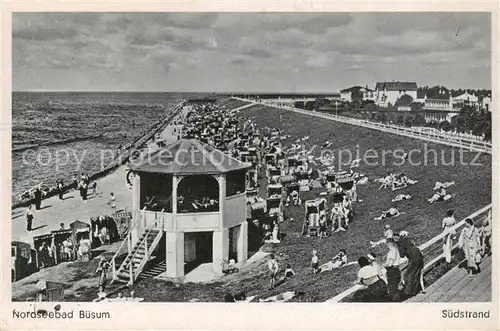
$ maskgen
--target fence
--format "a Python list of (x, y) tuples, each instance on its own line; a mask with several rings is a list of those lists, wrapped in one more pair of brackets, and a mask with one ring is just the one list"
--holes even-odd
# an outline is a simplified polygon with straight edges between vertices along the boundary
[[(429, 130), (421, 130), (421, 128), (402, 127), (400, 126), (380, 123), (364, 120), (313, 111), (309, 111), (283, 105), (279, 105), (260, 103), (260, 104), (287, 110), (306, 115), (332, 120), (343, 123), (355, 125), (367, 128), (400, 135), (433, 143), (441, 144), (477, 152), (492, 154), (492, 144), (486, 141), (481, 141), (473, 138), (456, 136), (440, 132), (436, 132)], [(259, 104), (253, 101), (239, 98), (234, 98), (242, 101), (246, 101), (255, 104)]]
[[(442, 247), (444, 239), (447, 234), (445, 233), (441, 233), (418, 247), (424, 256), (424, 267), (422, 271), (421, 281), (422, 287), (424, 290), (423, 278), (426, 272), (430, 271), (438, 262), (445, 258), (445, 256)], [(491, 210), (491, 204), (490, 204), (470, 215), (459, 222), (453, 227), (458, 234), (465, 225), (465, 219), (469, 218), (475, 221), (484, 219)], [(326, 301), (329, 302), (340, 302), (351, 296), (353, 293), (365, 287), (362, 285), (355, 285), (347, 290)], [(401, 271), (404, 271), (407, 266), (408, 261), (405, 257), (400, 264)], [(458, 246), (458, 242), (452, 246), (452, 251), (456, 250)]]

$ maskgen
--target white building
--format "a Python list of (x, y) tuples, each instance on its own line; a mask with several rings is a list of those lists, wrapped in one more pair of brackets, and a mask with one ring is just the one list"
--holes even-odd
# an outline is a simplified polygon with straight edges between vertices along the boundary
[(478, 107), (479, 103), (479, 99), (478, 98), (474, 93), (472, 94), (465, 92), (465, 93), (456, 97), (452, 98), (452, 101), (453, 107), (457, 108), (461, 108), (465, 105), (469, 105), (473, 107)]
[(489, 97), (484, 97), (481, 102), (481, 108), (482, 108), (488, 111), (491, 111), (491, 97), (487, 96)]
[(410, 96), (413, 100), (417, 99), (417, 84), (414, 82), (394, 82), (377, 82), (375, 89), (375, 101), (378, 106), (384, 107), (393, 106), (400, 97), (406, 94)]
[(349, 102), (351, 102), (356, 99), (361, 99), (365, 90), (363, 87), (359, 86), (353, 86), (351, 87), (340, 91), (341, 95), (341, 100)]

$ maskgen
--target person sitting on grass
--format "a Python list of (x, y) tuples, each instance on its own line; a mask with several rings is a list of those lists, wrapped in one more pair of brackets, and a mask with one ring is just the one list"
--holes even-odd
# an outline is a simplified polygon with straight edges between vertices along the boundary
[(369, 260), (371, 265), (376, 268), (379, 272), (379, 276), (386, 284), (387, 282), (387, 271), (379, 262), (375, 253), (372, 252), (367, 255), (368, 260)]
[(381, 216), (374, 218), (374, 220), (381, 220), (383, 219), (396, 217), (402, 214), (396, 209), (398, 208), (392, 207), (389, 210), (385, 211), (382, 212)]
[(280, 283), (286, 281), (286, 280), (291, 278), (291, 277), (295, 276), (295, 272), (292, 269), (290, 264), (287, 264), (286, 267), (285, 272), (283, 278), (281, 278)]
[(437, 181), (434, 187), (434, 190), (443, 189), (445, 189), (451, 186), (455, 185), (455, 183), (454, 181), (441, 183), (441, 182)]
[(394, 199), (393, 197), (392, 202), (396, 202), (405, 200), (409, 200), (413, 197), (409, 194), (398, 194)]
[(404, 174), (398, 175), (400, 176), (395, 177), (392, 183), (392, 190), (393, 190), (406, 187), (408, 184), (408, 177)]
[(339, 204), (335, 204), (332, 209), (330, 219), (331, 217), (332, 225), (332, 232), (346, 231), (346, 229), (342, 225), (343, 220), (347, 217), (346, 216), (343, 209)]
[(454, 197), (450, 194), (449, 195), (443, 187), (440, 191), (435, 192), (433, 196), (427, 200), (431, 204), (432, 204), (438, 201), (445, 201), (445, 202), (450, 200)]
[(339, 268), (346, 265), (347, 263), (347, 257), (346, 252), (343, 248), (337, 255), (332, 258), (332, 260), (324, 264), (319, 267), (319, 272), (331, 271), (334, 269)]
[(290, 300), (296, 296), (299, 296), (304, 294), (303, 292), (295, 291), (286, 291), (288, 292), (281, 293), (277, 295), (264, 299), (259, 299), (259, 302), (286, 302)]
[(298, 191), (294, 190), (291, 194), (291, 200), (292, 204), (296, 206), (301, 204), (301, 200)]
[(394, 175), (392, 173), (388, 173), (386, 177), (382, 179), (382, 183), (380, 187), (378, 188), (380, 189), (389, 187), (393, 183), (394, 179)]
[(390, 225), (386, 223), (385, 227), (384, 238), (381, 239), (375, 242), (374, 241), (370, 241), (371, 248), (372, 247), (374, 247), (386, 242), (387, 239), (392, 238), (394, 237), (394, 233)]

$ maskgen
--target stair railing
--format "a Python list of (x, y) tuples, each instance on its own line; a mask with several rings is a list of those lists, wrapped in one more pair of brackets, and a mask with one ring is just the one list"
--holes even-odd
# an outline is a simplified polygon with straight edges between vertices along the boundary
[(135, 228), (139, 222), (140, 219), (142, 221), (145, 217), (145, 213), (146, 207), (144, 207), (141, 212), (142, 214), (141, 218), (136, 219), (132, 225), (128, 230), (127, 237), (125, 240), (123, 240), (118, 249), (114, 255), (111, 260), (113, 281), (117, 279), (117, 273), (123, 265), (124, 261), (122, 263), (117, 270), (116, 265), (116, 261), (117, 257), (121, 255), (122, 251), (125, 247), (125, 243), (127, 243), (127, 246), (126, 246), (128, 250), (127, 255), (128, 253), (129, 255), (132, 250), (132, 237), (131, 237), (133, 229), (135, 229)]
[[(148, 239), (150, 234), (153, 229), (151, 228), (150, 227), (144, 236), (129, 260), (129, 285), (132, 285), (133, 283), (137, 278), (140, 273), (141, 270), (144, 266), (149, 258), (148, 251)], [(144, 245), (144, 256), (139, 264), (136, 269), (134, 274), (133, 266), (134, 264), (134, 259), (139, 251), (142, 245)], [(156, 235), (158, 236), (162, 233), (160, 232)], [(156, 237), (155, 240), (156, 242)]]

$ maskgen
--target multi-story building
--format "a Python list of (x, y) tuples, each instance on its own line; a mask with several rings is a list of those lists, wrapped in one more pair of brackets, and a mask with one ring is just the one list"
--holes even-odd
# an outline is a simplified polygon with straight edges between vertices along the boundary
[(417, 99), (417, 84), (414, 82), (398, 82), (394, 81), (392, 82), (377, 82), (375, 89), (375, 101), (378, 106), (385, 107), (393, 106), (400, 97), (404, 95), (409, 95), (413, 100)]

